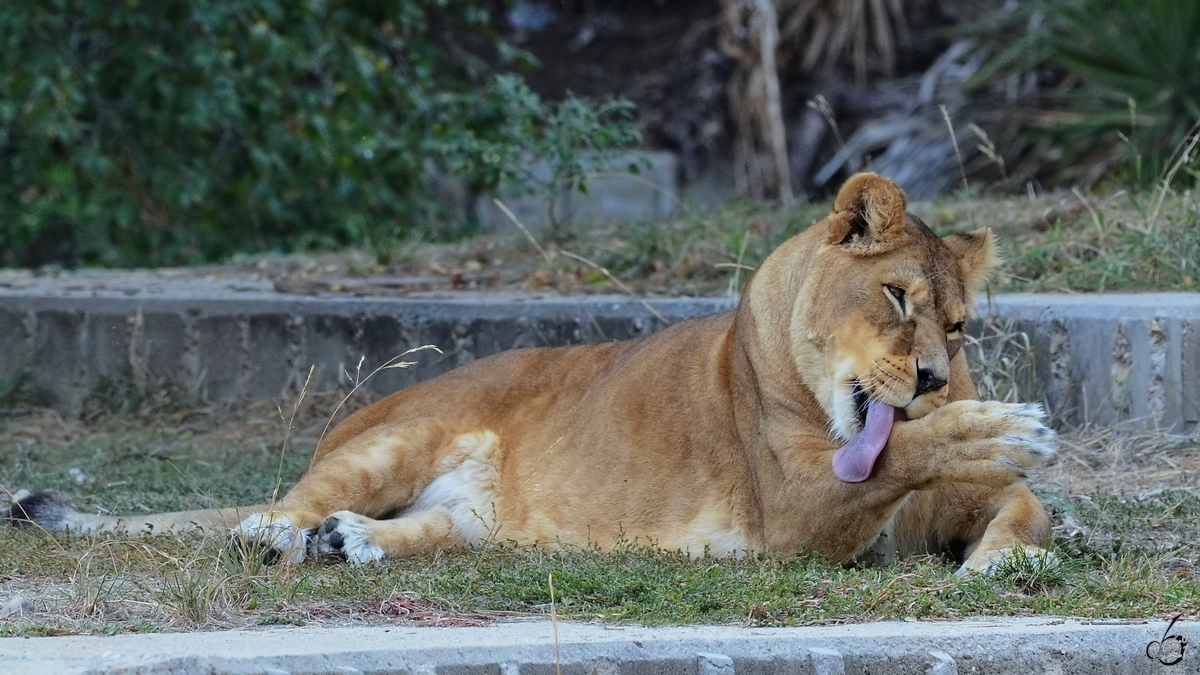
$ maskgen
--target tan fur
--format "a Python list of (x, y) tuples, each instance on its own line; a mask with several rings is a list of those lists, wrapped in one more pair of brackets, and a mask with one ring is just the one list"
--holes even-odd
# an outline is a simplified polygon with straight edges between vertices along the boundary
[[(1024, 471), (1048, 455), (1050, 433), (1036, 407), (976, 401), (957, 333), (996, 259), (990, 231), (939, 239), (905, 211), (905, 195), (887, 179), (863, 173), (846, 182), (828, 218), (780, 246), (750, 278), (736, 312), (684, 322), (643, 339), (587, 346), (518, 350), (481, 360), (388, 397), (348, 417), (319, 446), (310, 470), (270, 513), (250, 517), (235, 530), (243, 540), (265, 542), (294, 561), (313, 554), (339, 553), (358, 563), (408, 555), (436, 546), (480, 546), (491, 540), (609, 547), (626, 540), (702, 554), (818, 551), (838, 561), (946, 551), (963, 555), (966, 569), (988, 570), (1006, 550), (1036, 550), (1048, 541), (1049, 520), (1023, 481)], [(910, 421), (898, 422), (868, 481), (845, 483), (831, 471), (832, 455), (860, 429), (853, 391), (856, 382), (867, 395), (905, 410)], [(948, 383), (915, 397), (920, 368)], [(230, 520), (188, 513), (175, 524), (228, 525)], [(126, 519), (123, 528), (139, 530), (140, 519)], [(169, 513), (146, 518), (171, 521)]]

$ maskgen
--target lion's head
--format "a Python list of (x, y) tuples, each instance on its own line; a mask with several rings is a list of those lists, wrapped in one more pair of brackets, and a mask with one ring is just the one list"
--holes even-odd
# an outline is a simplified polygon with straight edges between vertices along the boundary
[(853, 176), (839, 191), (831, 214), (803, 235), (805, 267), (790, 325), (792, 353), (801, 376), (830, 420), (831, 431), (851, 444), (865, 444), (866, 472), (886, 440), (894, 418), (918, 419), (946, 403), (951, 362), (962, 346), (964, 322), (970, 317), (973, 301), (998, 261), (990, 229), (938, 238), (923, 222), (906, 212), (906, 196), (893, 182), (872, 173)]

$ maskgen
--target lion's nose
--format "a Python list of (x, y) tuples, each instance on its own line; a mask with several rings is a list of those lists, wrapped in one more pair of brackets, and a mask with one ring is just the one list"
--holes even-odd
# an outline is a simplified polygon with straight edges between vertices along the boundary
[(935, 390), (939, 389), (947, 384), (947, 379), (938, 375), (932, 368), (918, 368), (917, 375), (917, 384), (914, 398)]

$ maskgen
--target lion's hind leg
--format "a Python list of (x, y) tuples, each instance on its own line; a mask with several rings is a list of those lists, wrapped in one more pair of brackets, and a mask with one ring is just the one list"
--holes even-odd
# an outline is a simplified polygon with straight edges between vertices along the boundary
[[(493, 499), (495, 434), (489, 431), (455, 435), (434, 420), (420, 420), (370, 427), (324, 455), (271, 512), (250, 517), (234, 530), (234, 541), (245, 550), (265, 549), (265, 558), (300, 562), (310, 555), (339, 554), (354, 562), (371, 562), (386, 557), (401, 557), (444, 543), (467, 542), (475, 530), (463, 513), (464, 508), (491, 513)], [(399, 513), (401, 517), (387, 520), (390, 515)]]
[(408, 557), (439, 546), (479, 546), (497, 533), (496, 502), (498, 477), (497, 436), (489, 431), (457, 435), (452, 441), (450, 450), (439, 463), (439, 475), (405, 508), (393, 518), (380, 520), (346, 510), (334, 513), (328, 517), (317, 532), (315, 546), (317, 553), (340, 556), (354, 563), (370, 563), (386, 558)]

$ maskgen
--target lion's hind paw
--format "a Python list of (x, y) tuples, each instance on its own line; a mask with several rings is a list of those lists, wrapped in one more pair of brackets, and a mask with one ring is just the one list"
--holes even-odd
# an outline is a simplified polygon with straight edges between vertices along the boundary
[(266, 565), (282, 561), (297, 563), (305, 561), (311, 532), (295, 526), (291, 518), (281, 513), (275, 513), (259, 513), (249, 516), (232, 532), (231, 549), (239, 554), (259, 557)]

